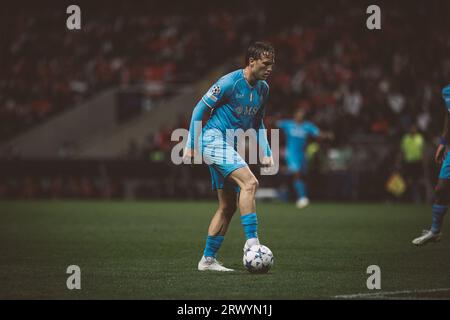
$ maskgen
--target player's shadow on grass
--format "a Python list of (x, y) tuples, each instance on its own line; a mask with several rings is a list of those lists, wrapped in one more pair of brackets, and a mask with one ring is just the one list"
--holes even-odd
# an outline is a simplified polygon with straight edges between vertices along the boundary
[(270, 271), (266, 273), (252, 273), (244, 269), (241, 269), (241, 267), (236, 268), (236, 266), (230, 265), (230, 267), (235, 271), (229, 272), (221, 272), (209, 271), (197, 272), (203, 274), (219, 275), (218, 274), (225, 276), (272, 276), (274, 271)]

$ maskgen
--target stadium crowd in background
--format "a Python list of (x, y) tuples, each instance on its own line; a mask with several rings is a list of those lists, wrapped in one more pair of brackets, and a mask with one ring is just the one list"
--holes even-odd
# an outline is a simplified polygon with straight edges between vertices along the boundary
[[(382, 32), (371, 32), (365, 28), (365, 11), (360, 7), (351, 6), (347, 0), (342, 0), (329, 4), (310, 4), (307, 11), (294, 13), (273, 6), (269, 1), (249, 2), (247, 10), (231, 5), (220, 10), (205, 2), (203, 9), (186, 11), (181, 4), (156, 8), (154, 3), (138, 6), (130, 3), (117, 6), (84, 8), (85, 16), (82, 31), (70, 32), (58, 26), (65, 18), (65, 12), (57, 9), (36, 10), (33, 14), (20, 10), (3, 18), (1, 23), (9, 30), (1, 44), (0, 75), (0, 137), (4, 140), (112, 86), (155, 83), (164, 86), (174, 83), (182, 84), (196, 81), (220, 61), (228, 61), (230, 71), (236, 69), (235, 59), (252, 40), (261, 39), (270, 41), (276, 49), (276, 65), (270, 83), (270, 102), (267, 108), (266, 127), (275, 128), (276, 119), (290, 116), (296, 107), (305, 107), (311, 119), (321, 127), (335, 133), (334, 147), (344, 147), (359, 137), (376, 137), (391, 146), (386, 154), (373, 159), (375, 168), (393, 167), (395, 155), (401, 152), (401, 138), (414, 125), (422, 135), (425, 145), (434, 143), (433, 138), (439, 135), (442, 116), (445, 112), (440, 91), (450, 78), (450, 32), (445, 19), (437, 19), (430, 11), (439, 14), (439, 7), (430, 3), (423, 3), (412, 6), (390, 3), (384, 15)], [(169, 159), (172, 143), (169, 138), (172, 130), (181, 126), (185, 128), (193, 106), (186, 105), (186, 118), (173, 128), (163, 126), (141, 146), (132, 140), (125, 158), (158, 161)], [(421, 23), (415, 27), (405, 22), (413, 18)], [(362, 148), (354, 152), (369, 152)]]
[[(109, 87), (150, 83), (161, 88), (161, 93), (168, 83), (185, 83), (198, 80), (197, 75), (204, 73), (219, 59), (223, 59), (238, 52), (240, 43), (258, 35), (264, 30), (264, 13), (257, 11), (240, 11), (235, 8), (222, 12), (211, 6), (197, 12), (192, 9), (189, 16), (177, 4), (167, 5), (148, 3), (123, 3), (115, 6), (88, 5), (82, 9), (85, 14), (82, 31), (68, 31), (61, 22), (66, 20), (65, 10), (58, 7), (44, 9), (39, 7), (21, 8), (2, 18), (1, 27), (8, 30), (1, 43), (0, 76), (0, 136), (1, 141), (36, 124), (65, 109), (70, 108)], [(260, 31), (249, 34), (242, 31), (250, 30), (249, 25)]]

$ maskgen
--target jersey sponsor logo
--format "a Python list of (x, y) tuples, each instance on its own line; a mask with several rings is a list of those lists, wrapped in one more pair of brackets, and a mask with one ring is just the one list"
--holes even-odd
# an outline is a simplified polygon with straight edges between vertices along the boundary
[(244, 115), (255, 116), (258, 111), (258, 107), (246, 106), (239, 106), (234, 109), (234, 110), (236, 114), (240, 115)]
[(256, 115), (257, 111), (258, 111), (258, 107), (247, 107), (248, 111), (248, 114), (253, 116)]

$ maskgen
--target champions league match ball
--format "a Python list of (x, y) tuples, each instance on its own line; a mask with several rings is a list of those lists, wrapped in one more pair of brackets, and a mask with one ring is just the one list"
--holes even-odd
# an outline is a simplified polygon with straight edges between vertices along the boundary
[(243, 261), (244, 266), (249, 272), (254, 273), (267, 273), (272, 266), (274, 262), (274, 258), (273, 254), (269, 248), (263, 245), (254, 245), (248, 249), (244, 252)]

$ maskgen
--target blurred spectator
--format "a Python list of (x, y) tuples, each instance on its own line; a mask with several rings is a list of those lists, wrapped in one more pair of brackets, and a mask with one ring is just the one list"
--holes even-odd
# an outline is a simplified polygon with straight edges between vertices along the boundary
[(409, 132), (404, 135), (402, 139), (401, 146), (403, 165), (403, 172), (407, 185), (409, 198), (415, 202), (420, 202), (421, 198), (419, 186), (422, 182), (424, 171), (423, 163), (424, 149), (424, 138), (418, 131), (416, 125), (412, 125)]

